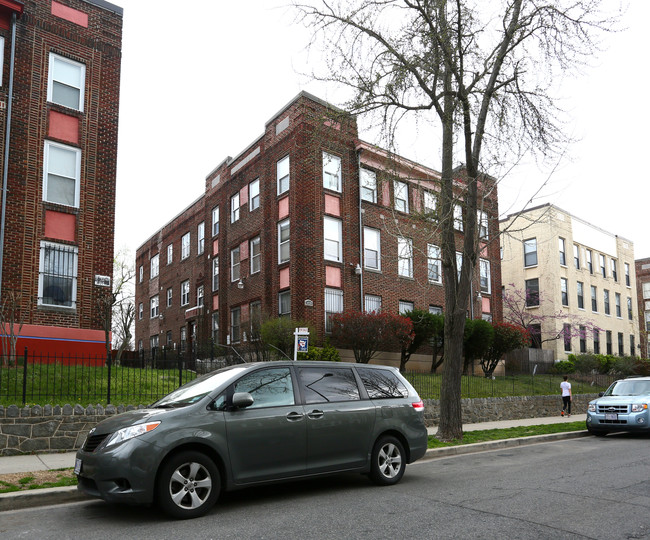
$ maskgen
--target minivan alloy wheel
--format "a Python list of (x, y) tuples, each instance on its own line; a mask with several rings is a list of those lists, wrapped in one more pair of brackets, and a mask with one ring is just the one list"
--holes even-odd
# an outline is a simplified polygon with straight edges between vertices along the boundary
[(404, 473), (406, 463), (405, 460), (406, 456), (401, 442), (397, 438), (390, 436), (384, 436), (378, 440), (373, 449), (372, 458), (371, 479), (376, 483), (382, 485), (391, 485), (399, 482)]

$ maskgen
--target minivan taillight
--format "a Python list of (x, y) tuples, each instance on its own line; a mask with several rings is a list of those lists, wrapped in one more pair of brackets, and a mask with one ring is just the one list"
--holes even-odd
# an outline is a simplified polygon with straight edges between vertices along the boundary
[(424, 409), (424, 404), (422, 400), (415, 402), (412, 403), (413, 408), (418, 411), (423, 411)]

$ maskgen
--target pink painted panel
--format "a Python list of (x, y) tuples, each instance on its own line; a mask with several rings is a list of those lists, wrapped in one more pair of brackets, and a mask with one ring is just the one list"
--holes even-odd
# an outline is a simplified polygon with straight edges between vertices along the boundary
[(70, 241), (74, 242), (76, 234), (76, 217), (74, 214), (70, 214), (48, 210), (46, 210), (45, 223), (45, 236), (48, 238)]
[(285, 197), (278, 201), (278, 215), (279, 219), (283, 219), (289, 215), (289, 197)]
[(326, 266), (326, 285), (328, 286), (340, 288), (342, 281), (341, 269), (338, 267)]
[(483, 258), (488, 258), (488, 254), (487, 245), (486, 243), (483, 243), (480, 248), (480, 256)]
[(241, 320), (245, 321), (250, 319), (249, 318), (249, 305), (247, 304), (243, 304), (245, 305), (241, 305)]
[(421, 194), (417, 188), (413, 186), (412, 191), (412, 196), (411, 198), (413, 202), (414, 209), (416, 212), (420, 212), (422, 207)]
[(219, 296), (218, 294), (214, 294), (212, 300), (212, 307), (213, 311), (215, 311), (219, 309)]
[(215, 239), (213, 242), (213, 253), (214, 255), (218, 255), (219, 251), (219, 246), (218, 239)]
[(248, 258), (248, 242), (245, 241), (240, 244), (240, 260), (244, 260)]
[(53, 0), (51, 8), (51, 13), (56, 16), (82, 26), (88, 29), (88, 15), (85, 13), (80, 11), (63, 5)]
[(325, 197), (325, 213), (331, 215), (339, 216), (339, 218), (341, 214), (340, 207), (340, 198), (332, 195), (326, 194)]
[(482, 299), (482, 312), (485, 313), (490, 313), (491, 311), (491, 305), (490, 298), (488, 297), (483, 296)]
[(382, 186), (382, 204), (387, 207), (390, 206), (390, 186), (388, 182), (384, 182)]
[(240, 206), (242, 206), (248, 203), (248, 185), (245, 186), (240, 189)]
[(75, 144), (79, 144), (79, 119), (75, 117), (71, 116), (51, 110), (49, 113), (49, 124), (48, 135), (51, 137)]
[(279, 288), (282, 289), (286, 288), (290, 286), (290, 275), (289, 268), (287, 267), (282, 269), (281, 269), (279, 273)]

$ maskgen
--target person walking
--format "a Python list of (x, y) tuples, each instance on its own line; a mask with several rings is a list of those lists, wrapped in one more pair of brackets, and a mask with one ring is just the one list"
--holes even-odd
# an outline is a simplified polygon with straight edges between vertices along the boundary
[(563, 402), (563, 406), (561, 416), (565, 416), (565, 411), (567, 412), (566, 416), (569, 417), (571, 416), (571, 410), (572, 394), (571, 383), (568, 382), (568, 377), (566, 374), (560, 384), (562, 398)]

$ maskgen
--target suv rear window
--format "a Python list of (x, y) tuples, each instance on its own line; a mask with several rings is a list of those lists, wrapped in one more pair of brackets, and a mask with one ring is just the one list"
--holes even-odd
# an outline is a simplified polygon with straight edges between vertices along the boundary
[(371, 399), (402, 398), (408, 396), (408, 391), (404, 384), (401, 382), (396, 374), (388, 370), (367, 368), (356, 368), (363, 382), (365, 388), (368, 394)]
[(360, 393), (352, 369), (338, 369), (310, 367), (297, 369), (306, 404), (360, 400)]

